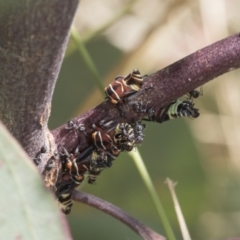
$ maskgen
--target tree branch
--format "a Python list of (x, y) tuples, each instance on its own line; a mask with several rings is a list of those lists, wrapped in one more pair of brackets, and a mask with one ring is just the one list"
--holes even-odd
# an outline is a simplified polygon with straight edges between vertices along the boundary
[[(153, 85), (153, 88), (145, 91), (145, 93), (135, 98), (134, 101), (139, 101), (149, 109), (157, 104), (159, 108), (164, 106), (181, 96), (215, 78), (225, 73), (240, 67), (240, 35), (239, 33), (215, 43), (192, 54), (155, 73), (145, 78), (142, 88), (147, 88)], [(97, 123), (106, 118), (109, 120), (117, 118), (120, 118), (119, 122), (134, 122), (143, 118), (144, 114), (134, 111), (133, 107), (127, 103), (122, 105), (125, 113), (125, 118), (121, 117), (118, 105), (112, 104), (107, 100), (85, 113), (73, 119), (76, 124), (84, 123), (86, 130), (85, 132), (73, 131), (66, 130), (66, 125), (63, 125), (52, 131), (57, 145), (62, 145), (71, 153), (78, 145), (81, 151), (92, 145), (91, 133), (93, 132), (92, 124)]]
[(108, 202), (107, 202), (92, 195), (74, 190), (72, 197), (72, 199), (76, 201), (81, 202), (94, 207), (110, 215), (124, 223), (128, 226), (145, 240), (165, 240), (167, 239), (158, 234), (135, 219), (117, 207)]
[[(229, 71), (240, 67), (240, 34), (236, 34), (213, 44), (190, 55), (155, 73), (144, 78), (144, 83), (142, 87), (147, 89), (142, 95), (138, 95), (135, 99), (131, 99), (131, 101), (139, 101), (149, 109), (157, 105), (159, 108), (164, 106), (194, 89), (219, 76)], [(82, 132), (75, 129), (67, 129), (67, 125), (63, 125), (52, 131), (53, 135), (58, 146), (64, 146), (68, 152), (72, 152), (77, 146), (82, 151), (93, 145), (92, 134), (95, 130), (91, 125), (98, 124), (102, 119), (109, 120), (119, 118), (118, 122), (124, 122), (133, 123), (143, 118), (146, 113), (136, 112), (131, 104), (127, 103), (123, 103), (124, 115), (122, 119), (118, 105), (111, 103), (107, 100), (99, 105), (73, 120), (76, 125), (84, 124), (86, 130)], [(108, 205), (101, 200), (97, 201), (95, 197), (91, 196), (86, 196), (82, 193), (73, 192), (72, 198), (93, 206), (105, 212), (109, 212)], [(118, 219), (125, 222), (128, 226), (132, 227), (139, 224), (131, 220), (129, 223), (127, 220), (129, 216), (117, 216)], [(84, 169), (86, 163), (79, 162), (78, 165), (79, 169)], [(112, 211), (114, 216), (123, 214), (119, 208), (116, 212)], [(148, 89), (151, 85), (153, 88)], [(134, 231), (138, 232), (135, 228)]]
[(45, 143), (49, 154), (44, 155), (39, 164), (39, 170), (42, 172), (48, 158), (53, 155), (55, 145), (47, 126), (51, 108), (52, 95), (63, 57), (68, 39), (70, 26), (78, 4), (78, 0), (64, 1), (66, 0), (51, 0), (53, 1), (41, 0), (31, 1), (23, 0), (15, 1), (0, 1), (0, 27), (1, 31), (0, 40), (0, 63), (1, 67), (0, 76), (0, 118), (9, 130), (20, 143), (32, 159)]

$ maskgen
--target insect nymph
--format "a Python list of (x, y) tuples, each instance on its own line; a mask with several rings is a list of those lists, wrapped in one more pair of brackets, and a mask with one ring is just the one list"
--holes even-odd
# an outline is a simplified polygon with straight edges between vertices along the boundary
[(150, 121), (154, 121), (160, 123), (173, 119), (183, 117), (196, 118), (200, 115), (199, 110), (200, 109), (194, 108), (194, 103), (190, 101), (186, 100), (181, 100), (177, 99), (166, 106), (155, 110), (155, 107), (150, 109), (148, 112), (148, 118), (143, 120)]
[(93, 126), (94, 130), (91, 136), (92, 138), (92, 145), (80, 153), (78, 147), (75, 149), (74, 153), (69, 153), (63, 146), (60, 154), (62, 162), (62, 182), (57, 187), (56, 195), (60, 204), (62, 212), (66, 214), (70, 213), (72, 205), (71, 197), (73, 189), (81, 184), (85, 177), (85, 175), (88, 175), (88, 183), (93, 184), (101, 172), (106, 168), (111, 167), (113, 160), (123, 151), (130, 151), (138, 144), (142, 141), (144, 136), (141, 132), (145, 129), (145, 125), (140, 123), (136, 123), (132, 125), (127, 123), (118, 123), (119, 119), (107, 121), (102, 120), (97, 127), (94, 123)]
[[(113, 160), (123, 151), (131, 151), (135, 146), (143, 141), (143, 136), (142, 132), (145, 128), (144, 124), (137, 123), (133, 126), (127, 123), (120, 123), (116, 124), (113, 120), (103, 125), (109, 127), (107, 129), (97, 128), (95, 125), (96, 131), (92, 135), (93, 140), (96, 147), (96, 149), (93, 153), (91, 158), (89, 172), (88, 170), (89, 176), (89, 183), (95, 182), (97, 177), (104, 168), (111, 166)], [(112, 128), (111, 124), (115, 124)]]
[(143, 77), (137, 69), (134, 69), (131, 73), (124, 77), (122, 76), (118, 76), (116, 77), (114, 82), (108, 85), (105, 89), (105, 93), (110, 102), (114, 104), (122, 103), (125, 99), (133, 94), (138, 92), (140, 90), (143, 83)]

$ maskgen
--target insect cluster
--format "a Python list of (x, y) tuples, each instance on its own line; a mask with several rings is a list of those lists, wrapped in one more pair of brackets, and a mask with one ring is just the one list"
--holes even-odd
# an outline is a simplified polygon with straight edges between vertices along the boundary
[[(88, 176), (88, 183), (93, 184), (101, 172), (105, 169), (111, 167), (114, 160), (118, 157), (121, 152), (127, 151), (131, 151), (143, 141), (144, 137), (143, 131), (147, 126), (140, 121), (128, 123), (124, 122), (122, 118), (110, 120), (104, 119), (98, 123), (92, 125), (92, 132), (89, 137), (91, 142), (90, 146), (80, 153), (78, 146), (73, 153), (69, 153), (63, 146), (59, 146), (59, 152), (62, 162), (62, 181), (58, 184), (56, 194), (62, 211), (66, 214), (70, 213), (72, 205), (71, 196), (73, 190), (82, 183), (85, 177)], [(199, 115), (199, 110), (194, 107), (193, 99), (202, 94), (198, 91), (194, 90), (188, 93), (188, 98), (184, 100), (178, 99), (159, 109), (157, 105), (149, 109), (138, 102), (133, 102), (132, 98), (145, 93), (146, 88), (142, 88), (144, 78), (137, 69), (135, 69), (126, 76), (117, 76), (114, 82), (108, 85), (105, 90), (107, 100), (113, 104), (117, 104), (121, 113), (123, 102), (132, 106), (134, 111), (143, 113), (144, 117), (141, 119), (147, 121), (152, 121), (160, 123), (173, 119), (182, 117), (197, 118)], [(84, 132), (85, 128), (83, 124), (79, 125), (70, 120), (65, 128), (71, 131), (80, 131)]]

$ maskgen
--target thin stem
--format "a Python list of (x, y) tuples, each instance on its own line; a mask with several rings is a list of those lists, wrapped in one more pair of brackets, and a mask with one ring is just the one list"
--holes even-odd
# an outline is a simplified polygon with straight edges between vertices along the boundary
[(73, 40), (76, 45), (79, 52), (86, 64), (92, 74), (94, 78), (95, 83), (102, 94), (104, 95), (104, 86), (102, 82), (102, 78), (101, 78), (99, 73), (90, 55), (82, 42), (78, 33), (75, 27), (73, 26), (72, 25), (71, 32), (71, 36)]
[(138, 150), (137, 148), (136, 151), (133, 151), (128, 154), (132, 157), (136, 166), (137, 167), (140, 174), (152, 200), (157, 209), (158, 214), (163, 225), (169, 240), (176, 240), (176, 238), (173, 231), (168, 219), (161, 202), (158, 196), (151, 179), (149, 174), (147, 170), (143, 160)]
[(177, 183), (175, 183), (171, 180), (168, 177), (166, 180), (166, 183), (168, 186), (173, 200), (175, 211), (177, 215), (178, 220), (182, 234), (184, 240), (191, 240), (191, 239), (186, 223), (179, 203), (175, 192), (175, 187)]
[(166, 240), (164, 237), (158, 234), (135, 219), (119, 208), (110, 203), (103, 200), (92, 195), (74, 190), (72, 197), (73, 200), (87, 204), (96, 208), (110, 215), (119, 220), (128, 226), (145, 240)]

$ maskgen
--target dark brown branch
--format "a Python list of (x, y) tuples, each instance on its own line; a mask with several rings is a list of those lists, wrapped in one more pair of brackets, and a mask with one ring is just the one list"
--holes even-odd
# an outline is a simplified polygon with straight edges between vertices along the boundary
[[(155, 73), (145, 78), (143, 88), (153, 86), (153, 88), (145, 91), (145, 93), (135, 99), (141, 101), (143, 105), (147, 105), (149, 109), (158, 103), (159, 108), (164, 106), (170, 102), (213, 79), (225, 73), (240, 67), (240, 35), (239, 33), (215, 43), (192, 54)], [(53, 131), (53, 133), (55, 140), (58, 145), (63, 145), (70, 152), (80, 144), (80, 150), (86, 149), (91, 143), (92, 124), (98, 122), (107, 117), (107, 119), (114, 119), (120, 117), (120, 113), (117, 105), (112, 104), (108, 101), (104, 101), (104, 102), (73, 120), (77, 123), (84, 123), (86, 128), (86, 132), (82, 133), (65, 129), (66, 125), (61, 126)], [(132, 123), (140, 119), (144, 116), (140, 113), (136, 113), (129, 104), (124, 104), (125, 118), (119, 121)]]
[[(144, 225), (137, 220), (132, 217), (119, 208), (108, 202), (98, 198), (92, 195), (74, 190), (72, 195), (72, 199), (75, 201), (83, 203), (96, 208), (97, 209), (103, 211), (103, 212), (108, 214), (119, 220), (128, 226), (145, 240), (166, 240), (166, 238), (160, 235), (154, 231)], [(235, 237), (237, 238), (229, 238), (226, 240), (240, 240), (240, 237)]]
[[(9, 130), (20, 143), (32, 159), (40, 149), (44, 143), (48, 148), (49, 155), (52, 155), (55, 146), (47, 127), (49, 115), (50, 116), (52, 95), (63, 57), (68, 39), (70, 26), (78, 4), (78, 0), (64, 1), (66, 0), (38, 0), (33, 1), (21, 0), (17, 1), (1, 1), (0, 6), (0, 63), (1, 67), (0, 76), (0, 118)], [(42, 172), (46, 163), (43, 160), (38, 169)], [(46, 153), (45, 159), (49, 158)]]
[(110, 215), (124, 223), (128, 226), (145, 240), (165, 240), (167, 239), (158, 234), (141, 223), (120, 209), (112, 204), (87, 193), (81, 192), (75, 190), (72, 195), (72, 199), (76, 201), (81, 202), (94, 207)]

